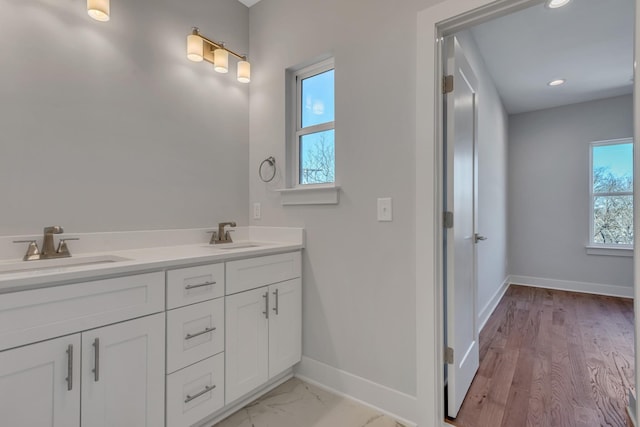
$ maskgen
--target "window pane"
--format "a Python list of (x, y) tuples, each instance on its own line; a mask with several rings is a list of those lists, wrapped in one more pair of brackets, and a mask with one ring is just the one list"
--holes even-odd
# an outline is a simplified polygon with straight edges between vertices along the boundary
[(335, 164), (334, 141), (334, 130), (330, 130), (321, 132), (305, 135), (300, 138), (300, 160), (299, 158), (300, 169), (299, 184), (310, 184), (331, 183), (335, 181)]
[(603, 244), (633, 244), (633, 196), (596, 196), (594, 199), (594, 231), (593, 242)]
[(334, 121), (334, 70), (330, 70), (302, 80), (301, 111), (302, 128)]
[(628, 192), (633, 191), (633, 143), (625, 143), (623, 144), (601, 145), (593, 147), (593, 193)]

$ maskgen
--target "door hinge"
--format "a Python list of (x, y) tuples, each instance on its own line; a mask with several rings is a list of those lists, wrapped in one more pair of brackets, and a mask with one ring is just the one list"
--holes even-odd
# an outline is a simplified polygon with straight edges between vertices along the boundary
[(445, 350), (445, 356), (444, 354), (445, 363), (449, 364), (453, 364), (454, 362), (454, 352), (453, 348), (449, 347), (448, 346)]
[(442, 85), (443, 94), (447, 94), (453, 92), (454, 88), (454, 76), (452, 75), (445, 75), (447, 76), (443, 76), (443, 87)]
[(453, 212), (447, 211), (446, 210), (443, 214), (443, 220), (444, 228), (453, 228), (453, 223), (454, 219)]

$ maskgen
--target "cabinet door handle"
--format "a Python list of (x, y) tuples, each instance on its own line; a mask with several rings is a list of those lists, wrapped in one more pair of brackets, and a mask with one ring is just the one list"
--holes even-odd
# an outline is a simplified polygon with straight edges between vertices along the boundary
[(67, 366), (68, 374), (66, 379), (67, 383), (67, 390), (70, 391), (73, 389), (73, 346), (71, 343), (66, 350), (67, 356), (67, 362), (68, 362)]
[(207, 327), (202, 331), (192, 334), (188, 334), (185, 336), (185, 340), (189, 340), (204, 334), (215, 331), (216, 329), (216, 327), (211, 327), (213, 328)]
[(94, 348), (94, 368), (92, 371), (94, 374), (94, 381), (97, 382), (99, 381), (99, 373), (100, 353), (100, 349), (99, 338), (95, 338), (95, 339), (92, 345)]
[(216, 284), (216, 281), (209, 281), (211, 282), (206, 282), (201, 284), (191, 285), (189, 285), (185, 286), (185, 290), (188, 290), (203, 287), (214, 285)]
[(279, 315), (279, 289), (276, 289), (273, 293), (273, 294), (275, 297), (275, 305), (273, 309), (276, 315)]
[(263, 311), (263, 315), (264, 314), (266, 319), (269, 319), (269, 297), (268, 299), (269, 294), (267, 290), (267, 292), (261, 296), (265, 299), (265, 311)]
[(216, 388), (216, 384), (211, 386), (205, 386), (205, 389), (192, 396), (191, 395), (187, 395), (185, 401), (184, 399), (184, 403), (188, 403), (193, 400), (211, 391)]

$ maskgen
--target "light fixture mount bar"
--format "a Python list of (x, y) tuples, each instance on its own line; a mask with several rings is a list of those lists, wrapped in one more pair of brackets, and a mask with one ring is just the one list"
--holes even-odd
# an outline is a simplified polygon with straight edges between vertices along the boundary
[(193, 34), (201, 37), (204, 42), (210, 46), (209, 50), (205, 48), (203, 53), (203, 57), (207, 62), (213, 63), (213, 50), (220, 48), (225, 50), (237, 58), (243, 61), (247, 61), (247, 55), (241, 55), (225, 47), (224, 43), (211, 40), (199, 33), (199, 29), (195, 26), (193, 29)]

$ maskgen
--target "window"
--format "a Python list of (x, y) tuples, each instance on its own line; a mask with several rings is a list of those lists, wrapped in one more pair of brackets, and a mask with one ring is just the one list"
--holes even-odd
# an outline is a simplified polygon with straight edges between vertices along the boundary
[(303, 69), (295, 73), (295, 134), (294, 138), (295, 163), (295, 187), (313, 184), (333, 184), (335, 180), (335, 146), (334, 77), (334, 67), (333, 60), (328, 60)]
[(591, 158), (591, 210), (590, 245), (597, 246), (624, 248), (632, 248), (633, 242), (633, 144), (631, 139), (596, 142), (592, 143), (590, 148)]

